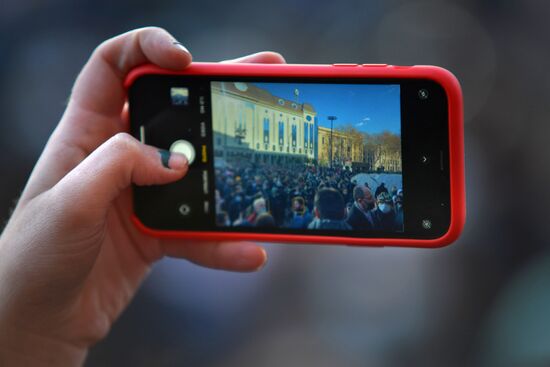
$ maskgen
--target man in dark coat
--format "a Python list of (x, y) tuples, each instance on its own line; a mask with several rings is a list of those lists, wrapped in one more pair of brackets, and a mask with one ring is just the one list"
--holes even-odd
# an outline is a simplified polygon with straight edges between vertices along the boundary
[(372, 219), (369, 214), (369, 203), (367, 199), (367, 195), (371, 193), (367, 187), (356, 186), (353, 191), (354, 202), (352, 206), (346, 221), (354, 230), (369, 230), (373, 229), (373, 224)]

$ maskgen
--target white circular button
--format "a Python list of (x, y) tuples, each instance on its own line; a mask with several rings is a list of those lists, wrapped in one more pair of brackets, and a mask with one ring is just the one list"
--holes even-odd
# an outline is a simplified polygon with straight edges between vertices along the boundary
[(195, 158), (195, 150), (192, 144), (189, 142), (185, 140), (176, 140), (170, 147), (170, 152), (184, 154), (187, 158), (190, 166), (191, 163), (192, 164)]

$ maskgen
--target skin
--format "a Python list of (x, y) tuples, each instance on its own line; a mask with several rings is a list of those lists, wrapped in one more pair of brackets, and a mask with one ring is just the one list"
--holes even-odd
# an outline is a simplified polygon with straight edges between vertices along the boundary
[[(96, 48), (76, 80), (66, 111), (49, 140), (29, 179), (16, 208), (0, 238), (0, 365), (37, 365), (74, 366), (82, 364), (89, 348), (107, 335), (113, 323), (127, 306), (154, 262), (165, 256), (182, 258), (205, 267), (244, 272), (259, 270), (267, 260), (264, 248), (252, 243), (232, 243), (196, 242), (150, 238), (139, 232), (129, 220), (131, 211), (131, 185), (165, 184), (182, 178), (188, 170), (186, 157), (172, 153), (168, 168), (161, 163), (161, 156), (156, 148), (144, 145), (127, 134), (128, 122), (124, 117), (127, 108), (123, 81), (129, 70), (143, 63), (152, 63), (168, 69), (181, 70), (191, 63), (191, 54), (163, 29), (151, 27), (132, 31), (108, 40)], [(225, 62), (283, 63), (284, 59), (277, 53), (263, 52)]]

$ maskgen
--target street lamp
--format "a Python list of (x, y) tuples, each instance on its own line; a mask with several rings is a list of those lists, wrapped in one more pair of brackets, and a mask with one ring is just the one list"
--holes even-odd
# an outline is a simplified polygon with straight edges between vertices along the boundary
[(329, 156), (330, 168), (332, 168), (333, 164), (333, 122), (338, 118), (335, 116), (327, 116), (328, 120), (331, 122), (330, 139), (330, 151)]

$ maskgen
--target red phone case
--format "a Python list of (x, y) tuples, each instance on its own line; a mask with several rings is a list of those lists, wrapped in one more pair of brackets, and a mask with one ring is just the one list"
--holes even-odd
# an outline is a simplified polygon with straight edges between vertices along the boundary
[(132, 213), (132, 220), (141, 231), (149, 235), (162, 238), (183, 238), (205, 240), (249, 240), (267, 242), (288, 242), (318, 244), (339, 244), (357, 246), (393, 246), (435, 248), (448, 245), (458, 238), (464, 225), (466, 212), (465, 203), (463, 114), (463, 102), (460, 84), (452, 73), (440, 67), (419, 65), (415, 66), (398, 66), (382, 64), (349, 64), (315, 65), (223, 63), (201, 63), (195, 62), (181, 71), (166, 70), (152, 65), (144, 65), (132, 70), (127, 76), (124, 86), (128, 89), (138, 77), (149, 74), (229, 76), (270, 77), (365, 78), (429, 79), (439, 83), (445, 90), (448, 98), (449, 130), (450, 192), (451, 221), (448, 231), (441, 237), (429, 240), (393, 238), (360, 238), (311, 235), (247, 233), (192, 231), (173, 231), (159, 230), (147, 227)]

